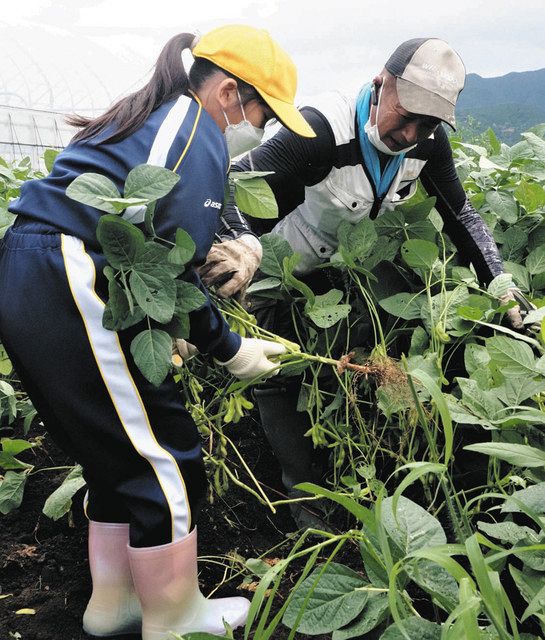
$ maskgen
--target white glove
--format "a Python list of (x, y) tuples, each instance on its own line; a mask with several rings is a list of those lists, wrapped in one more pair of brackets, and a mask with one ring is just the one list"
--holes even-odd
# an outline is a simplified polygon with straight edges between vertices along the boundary
[[(526, 328), (523, 321), (523, 317), (531, 310), (535, 310), (537, 308), (531, 302), (527, 300), (518, 287), (510, 287), (507, 291), (500, 299), (501, 304), (504, 305), (512, 301), (518, 302), (516, 305), (506, 311), (506, 316), (509, 323), (512, 328), (519, 331)], [(533, 326), (532, 325), (531, 330), (535, 331), (540, 329)]]
[(220, 297), (227, 298), (244, 289), (252, 279), (261, 262), (262, 254), (261, 242), (254, 236), (247, 233), (237, 238), (212, 245), (207, 257), (206, 263), (198, 269), (200, 276), (207, 287), (220, 285), (216, 292)]
[(286, 352), (286, 348), (282, 344), (256, 338), (246, 338), (242, 337), (241, 345), (238, 351), (231, 359), (226, 362), (219, 362), (221, 365), (226, 367), (228, 371), (240, 379), (250, 379), (258, 376), (263, 377), (268, 377), (275, 374), (279, 371), (273, 371), (277, 365), (269, 360), (268, 356), (280, 355)]
[(193, 357), (199, 353), (198, 349), (193, 344), (188, 342), (184, 339), (174, 339), (172, 345), (172, 362), (175, 366), (179, 367)]

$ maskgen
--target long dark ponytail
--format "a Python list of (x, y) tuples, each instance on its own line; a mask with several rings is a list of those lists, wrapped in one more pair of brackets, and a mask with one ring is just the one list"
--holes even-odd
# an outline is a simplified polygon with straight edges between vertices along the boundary
[(244, 103), (252, 99), (263, 101), (254, 88), (206, 59), (196, 58), (188, 75), (182, 62), (182, 51), (192, 48), (196, 35), (191, 33), (181, 33), (171, 38), (164, 47), (157, 60), (152, 77), (144, 87), (114, 103), (105, 113), (95, 118), (76, 115), (67, 116), (66, 120), (69, 125), (82, 128), (71, 140), (76, 141), (91, 138), (103, 132), (113, 124), (116, 129), (101, 143), (114, 143), (124, 139), (140, 128), (152, 112), (163, 104), (178, 97), (183, 94), (187, 94), (189, 89), (196, 91), (208, 77), (220, 71), (237, 80), (238, 88)]

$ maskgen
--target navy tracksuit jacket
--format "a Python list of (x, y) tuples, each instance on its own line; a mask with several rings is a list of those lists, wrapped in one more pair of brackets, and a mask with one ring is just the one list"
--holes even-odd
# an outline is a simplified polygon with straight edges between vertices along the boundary
[[(185, 95), (156, 109), (140, 129), (118, 143), (103, 143), (100, 138), (71, 143), (57, 158), (50, 176), (25, 183), (10, 210), (19, 216), (0, 244), (0, 338), (49, 432), (83, 466), (89, 489), (88, 514), (91, 519), (109, 522), (131, 522), (131, 545), (150, 546), (175, 541), (188, 533), (204, 496), (206, 485), (199, 434), (172, 379), (156, 388), (144, 379), (132, 361), (129, 342), (143, 327), (137, 326), (118, 333), (102, 328), (102, 316), (107, 295), (107, 283), (102, 271), (106, 263), (95, 235), (100, 211), (67, 198), (64, 190), (80, 173), (93, 172), (108, 176), (121, 191), (128, 172), (142, 162), (166, 167), (181, 175), (174, 189), (157, 203), (154, 222), (157, 235), (171, 240), (179, 226), (187, 231), (196, 243), (195, 266), (204, 261), (213, 240), (222, 203), (229, 160), (222, 132), (198, 102)], [(241, 341), (230, 329), (211, 301), (191, 314), (190, 340), (203, 352), (209, 352), (222, 361), (234, 356)], [(137, 224), (142, 218), (142, 210), (134, 206), (123, 215)], [(203, 289), (193, 266), (185, 277)]]

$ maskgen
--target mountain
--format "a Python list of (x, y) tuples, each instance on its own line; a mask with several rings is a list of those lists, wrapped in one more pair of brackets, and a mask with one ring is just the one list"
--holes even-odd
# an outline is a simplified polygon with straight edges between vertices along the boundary
[(471, 133), (479, 133), (491, 127), (500, 139), (510, 145), (520, 140), (520, 133), (537, 124), (545, 122), (545, 68), (536, 71), (514, 72), (499, 77), (485, 78), (473, 73), (467, 75), (465, 87), (458, 100), (456, 113), (461, 129), (469, 129)]

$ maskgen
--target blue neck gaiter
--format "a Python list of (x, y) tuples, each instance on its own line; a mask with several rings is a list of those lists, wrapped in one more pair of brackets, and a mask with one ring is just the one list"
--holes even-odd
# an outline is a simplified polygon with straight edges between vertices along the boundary
[(371, 144), (365, 131), (365, 126), (369, 118), (371, 97), (371, 84), (368, 84), (363, 87), (358, 96), (356, 102), (356, 116), (359, 132), (359, 140), (365, 165), (373, 181), (377, 195), (381, 198), (386, 194), (392, 183), (394, 178), (398, 171), (405, 156), (404, 153), (390, 157), (386, 164), (382, 173), (381, 170), (378, 150)]

